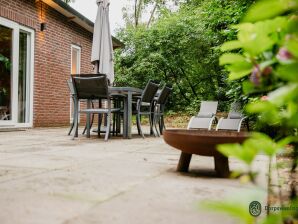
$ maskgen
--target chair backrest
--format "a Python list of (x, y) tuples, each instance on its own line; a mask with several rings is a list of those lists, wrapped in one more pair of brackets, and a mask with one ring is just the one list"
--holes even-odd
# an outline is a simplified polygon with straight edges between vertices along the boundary
[(166, 102), (169, 96), (172, 91), (172, 88), (171, 88), (166, 85), (165, 85), (161, 91), (157, 99), (157, 104), (166, 104)]
[(105, 74), (95, 73), (85, 73), (81, 74), (73, 74), (70, 76), (75, 77), (92, 77), (107, 76)]
[(68, 79), (67, 82), (68, 87), (70, 91), (71, 95), (75, 95), (75, 90), (73, 84), (72, 79)]
[(236, 131), (240, 132), (242, 123), (244, 119), (245, 118), (241, 118), (235, 119), (237, 118), (231, 119), (227, 119), (221, 118), (218, 123), (216, 129), (217, 130), (225, 130)]
[(151, 103), (153, 100), (158, 90), (159, 86), (160, 85), (153, 82), (154, 81), (149, 80), (142, 94), (141, 99), (142, 102)]
[[(86, 74), (82, 73), (84, 74), (73, 74), (70, 76), (75, 77), (93, 77), (106, 76), (106, 74), (96, 73), (84, 73)], [(110, 86), (109, 79), (107, 79), (108, 81), (108, 86)]]
[(202, 101), (201, 103), (200, 110), (197, 116), (200, 117), (211, 117), (215, 115), (217, 111), (218, 103), (218, 101)]
[(107, 99), (109, 96), (108, 83), (107, 79), (105, 75), (99, 75), (101, 76), (89, 77), (79, 77), (73, 76), (72, 78), (75, 89), (76, 94), (79, 99)]
[(230, 110), (228, 114), (228, 118), (231, 119), (239, 119), (244, 117), (242, 113), (239, 111), (241, 111), (241, 107), (240, 103), (236, 102), (233, 102), (231, 105)]

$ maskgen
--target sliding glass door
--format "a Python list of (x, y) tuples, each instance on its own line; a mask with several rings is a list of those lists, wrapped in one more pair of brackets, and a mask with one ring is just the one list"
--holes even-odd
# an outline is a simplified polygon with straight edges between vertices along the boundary
[(23, 27), (18, 24), (0, 17), (0, 127), (13, 126), (19, 126), (23, 127), (32, 126), (33, 96), (33, 59), (34, 31), (30, 29)]

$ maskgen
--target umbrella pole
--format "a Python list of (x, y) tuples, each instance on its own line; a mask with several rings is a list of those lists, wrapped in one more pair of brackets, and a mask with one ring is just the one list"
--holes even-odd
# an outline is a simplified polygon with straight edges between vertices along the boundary
[[(99, 61), (96, 61), (94, 65), (95, 66), (94, 71), (95, 74), (99, 74)], [(105, 116), (107, 115), (103, 116), (104, 121), (104, 125), (106, 129), (107, 127), (107, 116)], [(99, 103), (99, 109), (102, 105), (102, 103), (100, 100)], [(100, 116), (102, 115), (98, 115), (98, 119), (102, 119), (101, 118)], [(100, 130), (98, 127), (97, 132)]]
[(98, 74), (99, 72), (99, 61), (96, 61), (94, 65), (95, 66), (94, 71), (95, 74)]

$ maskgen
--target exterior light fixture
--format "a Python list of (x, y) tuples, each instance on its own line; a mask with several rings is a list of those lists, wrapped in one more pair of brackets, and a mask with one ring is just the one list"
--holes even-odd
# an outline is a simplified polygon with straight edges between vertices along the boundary
[(43, 31), (47, 29), (47, 24), (43, 22), (42, 24), (41, 22), (41, 25), (40, 30)]
[(41, 14), (40, 17), (42, 22), (41, 23), (40, 25), (40, 29), (42, 32), (47, 29), (47, 24), (44, 22), (43, 17), (43, 1), (39, 1), (41, 2), (41, 12), (40, 10)]

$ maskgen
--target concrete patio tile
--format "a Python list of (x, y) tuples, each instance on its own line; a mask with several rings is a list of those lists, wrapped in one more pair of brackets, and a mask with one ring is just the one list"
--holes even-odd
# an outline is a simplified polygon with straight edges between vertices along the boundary
[(48, 172), (22, 179), (0, 184), (0, 191), (8, 191), (12, 188), (17, 192), (23, 192), (27, 191), (55, 195), (89, 201), (103, 201), (144, 181), (148, 178), (158, 175), (162, 172), (164, 172), (164, 167), (137, 162), (133, 163), (125, 161), (112, 161), (99, 160), (88, 163), (82, 164), (78, 166), (65, 169)]
[(12, 166), (17, 167), (30, 168), (51, 169), (60, 169), (65, 167), (65, 168), (76, 165), (77, 163), (78, 162), (70, 157), (63, 157), (47, 155), (38, 155), (32, 154), (29, 156), (12, 158), (4, 160), (1, 161), (0, 166)]
[(47, 170), (43, 169), (30, 168), (18, 167), (10, 167), (0, 166), (0, 184), (4, 182), (10, 181), (22, 178), (27, 177), (38, 174), (41, 174), (45, 172)]
[(9, 153), (4, 152), (0, 152), (0, 161), (3, 160), (5, 160), (17, 157), (23, 157), (28, 155), (28, 153), (16, 153), (18, 154), (14, 153), (11, 153), (7, 152)]
[(196, 220), (201, 223), (238, 223), (228, 217), (199, 210), (198, 205), (200, 201), (210, 199), (217, 199), (222, 198), (229, 193), (239, 190), (239, 185), (236, 180), (233, 181), (215, 178), (210, 182), (210, 178), (207, 178), (198, 180), (198, 176), (184, 175), (178, 174), (173, 170), (169, 170), (161, 175), (150, 179), (123, 193), (117, 197), (104, 203), (99, 203), (84, 215), (66, 221), (65, 224), (98, 223), (113, 223), (117, 224), (124, 223), (172, 223), (176, 224), (192, 223)]
[(66, 218), (71, 217), (75, 217), (83, 213), (88, 211), (93, 205), (90, 203), (83, 201), (77, 201), (61, 198), (54, 197), (42, 194), (23, 192), (0, 192), (0, 216), (1, 224), (48, 224), (63, 223)]
[[(197, 156), (193, 156), (190, 166), (190, 172), (184, 174), (175, 172), (179, 158), (180, 152), (166, 145), (162, 138), (148, 137), (144, 139), (138, 137), (130, 140), (115, 137), (106, 142), (94, 136), (90, 139), (81, 136), (74, 141), (68, 136), (65, 128), (56, 128), (52, 129), (34, 129), (23, 132), (9, 133), (0, 133), (1, 142), (0, 149), (0, 177), (0, 224), (90, 224), (95, 223), (112, 224), (125, 223), (134, 224), (169, 223), (173, 224), (196, 223), (238, 223), (229, 217), (200, 210), (197, 205), (202, 201), (212, 199), (221, 200), (238, 191), (243, 192), (250, 188), (240, 183), (236, 180), (217, 178), (214, 169), (214, 163), (213, 158)], [(266, 189), (266, 172), (268, 165), (267, 157), (259, 155), (253, 167), (261, 171), (258, 181)], [(230, 159), (231, 170), (245, 169), (245, 165), (234, 159)]]

